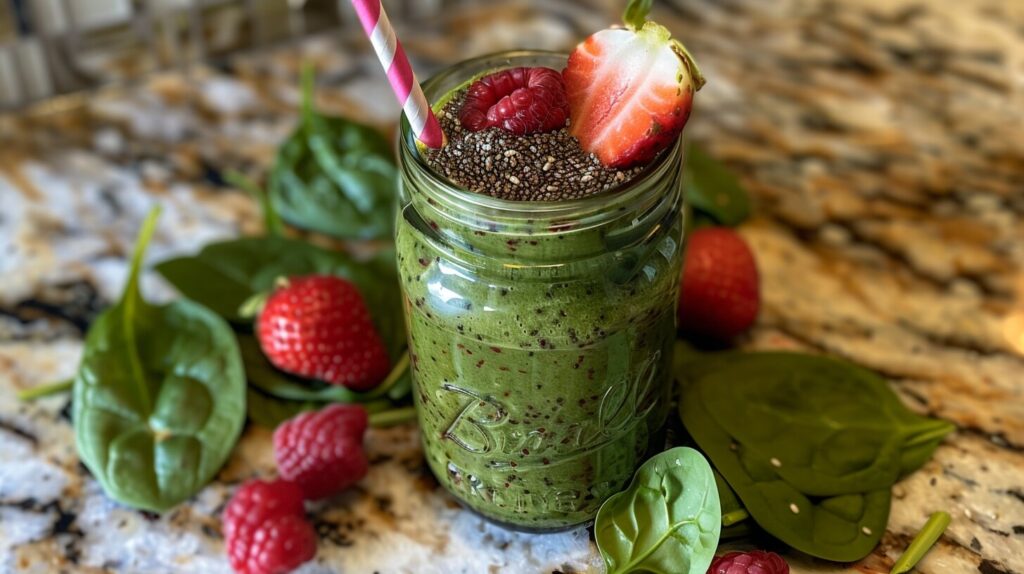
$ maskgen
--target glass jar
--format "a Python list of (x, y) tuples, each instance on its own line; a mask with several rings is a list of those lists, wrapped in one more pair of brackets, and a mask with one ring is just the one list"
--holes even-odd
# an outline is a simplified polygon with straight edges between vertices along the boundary
[[(680, 144), (663, 153), (637, 177), (614, 189), (581, 199), (549, 202), (510, 201), (470, 192), (431, 170), (420, 155), (407, 122), (403, 122), (399, 146), (401, 186), (396, 238), (419, 421), (426, 458), (439, 481), (467, 507), (494, 521), (519, 529), (541, 532), (569, 528), (591, 522), (605, 498), (623, 489), (649, 450), (660, 450), (659, 433), (667, 415), (683, 233)], [(513, 66), (564, 67), (566, 56), (552, 53), (516, 51), (465, 61), (424, 83), (427, 99), (433, 102), (482, 73)]]

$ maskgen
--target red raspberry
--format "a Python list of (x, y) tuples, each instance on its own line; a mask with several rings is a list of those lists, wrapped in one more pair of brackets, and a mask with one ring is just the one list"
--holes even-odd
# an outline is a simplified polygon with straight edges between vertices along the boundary
[(691, 234), (686, 251), (678, 311), (681, 328), (690, 333), (724, 342), (747, 330), (755, 322), (759, 308), (759, 275), (753, 254), (741, 236), (731, 229), (722, 227), (699, 228)]
[(715, 558), (708, 570), (707, 574), (789, 574), (790, 570), (788, 565), (784, 559), (775, 553), (757, 550), (745, 553), (733, 552)]
[(294, 481), (302, 490), (306, 498), (313, 499), (324, 498), (339, 493), (363, 478), (368, 471), (368, 462), (363, 451), (362, 441), (368, 422), (367, 412), (361, 406), (335, 404), (316, 412), (304, 412), (278, 426), (273, 437), (274, 453), (279, 473), (286, 479)]
[(551, 131), (565, 126), (569, 111), (565, 88), (561, 74), (553, 69), (541, 67), (528, 68), (518, 67), (493, 73), (474, 82), (467, 91), (466, 97), (458, 116), (463, 127), (471, 131), (478, 131), (486, 128), (499, 127), (514, 134), (521, 135)]
[(239, 574), (283, 574), (312, 559), (316, 552), (317, 539), (315, 530), (305, 517), (301, 490), (294, 484), (280, 480), (271, 482), (253, 480), (244, 484), (235, 494), (226, 506), (222, 518), (227, 551), (231, 568)]
[(359, 391), (369, 390), (384, 380), (389, 371), (389, 361), (386, 350), (373, 324), (368, 310), (360, 293), (352, 283), (338, 277), (315, 275), (290, 279), (287, 285), (274, 291), (268, 299), (258, 319), (257, 333), (261, 348), (272, 364), (282, 370), (302, 377), (313, 378)]

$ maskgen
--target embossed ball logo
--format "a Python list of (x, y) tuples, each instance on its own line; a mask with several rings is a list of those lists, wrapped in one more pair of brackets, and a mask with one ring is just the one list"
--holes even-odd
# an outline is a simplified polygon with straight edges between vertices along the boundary
[[(595, 450), (629, 432), (636, 426), (644, 423), (646, 416), (656, 407), (660, 385), (660, 367), (661, 351), (653, 353), (636, 368), (634, 377), (627, 373), (604, 388), (595, 416), (561, 427), (556, 435), (541, 427), (523, 431), (520, 425), (509, 424), (518, 414), (509, 401), (503, 402), (491, 395), (486, 395), (449, 382), (441, 386), (442, 392), (458, 395), (462, 401), (452, 421), (441, 434), (443, 438), (476, 455), (528, 455), (518, 465), (536, 466), (543, 463), (545, 455), (563, 455), (579, 451)], [(569, 401), (554, 405), (553, 416), (566, 409), (578, 407)], [(503, 465), (501, 460), (491, 461), (491, 466)]]

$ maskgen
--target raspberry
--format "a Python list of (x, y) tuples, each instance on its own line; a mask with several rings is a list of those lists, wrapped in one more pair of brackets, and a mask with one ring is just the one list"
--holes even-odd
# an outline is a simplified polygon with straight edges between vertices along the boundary
[(499, 127), (514, 134), (521, 135), (550, 131), (564, 127), (569, 114), (568, 102), (561, 74), (549, 68), (537, 67), (532, 68), (520, 67), (493, 73), (474, 82), (468, 89), (459, 116), (461, 125), (469, 131), (478, 131), (486, 128)]
[(285, 478), (295, 482), (302, 490), (305, 497), (311, 499), (323, 498), (339, 493), (363, 478), (368, 471), (368, 462), (362, 448), (363, 435), (368, 425), (367, 413), (362, 407), (355, 405), (331, 405), (317, 412), (303, 413), (278, 426), (273, 437), (274, 453), (279, 473)]
[(232, 569), (239, 574), (285, 574), (314, 557), (316, 550), (316, 532), (305, 516), (301, 490), (294, 484), (280, 480), (271, 482), (253, 480), (244, 484), (235, 494), (226, 507), (222, 517), (227, 552)]
[(710, 567), (707, 574), (789, 574), (790, 570), (788, 565), (783, 558), (774, 553), (757, 550), (745, 553), (734, 552), (715, 558)]

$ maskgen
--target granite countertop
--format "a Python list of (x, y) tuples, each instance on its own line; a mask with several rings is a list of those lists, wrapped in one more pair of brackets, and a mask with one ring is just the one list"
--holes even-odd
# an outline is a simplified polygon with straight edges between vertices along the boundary
[[(844, 3), (827, 0), (662, 0), (656, 13), (694, 52), (710, 81), (699, 97), (689, 134), (740, 172), (755, 196), (757, 216), (741, 229), (756, 251), (763, 278), (764, 311), (745, 347), (810, 349), (846, 357), (884, 374), (909, 406), (959, 425), (926, 466), (896, 486), (889, 529), (872, 556), (845, 567), (790, 554), (795, 572), (885, 572), (932, 510), (948, 510), (953, 523), (918, 571), (928, 573), (1024, 573), (1024, 96), (1024, 3), (999, 0), (868, 0)], [(218, 479), (189, 502), (159, 517), (110, 502), (77, 461), (66, 395), (20, 405), (13, 392), (71, 376), (82, 349), (82, 334), (98, 311), (115, 299), (127, 272), (126, 256), (145, 212), (159, 202), (165, 209), (148, 261), (193, 251), (209, 241), (257, 231), (260, 223), (252, 200), (222, 183), (226, 167), (260, 173), (296, 120), (297, 68), (304, 58), (320, 68), (319, 105), (332, 112), (357, 115), (392, 130), (398, 109), (363, 38), (332, 35), (237, 59), (222, 67), (159, 75), (138, 86), (48, 104), (39, 115), (0, 119), (0, 502), (0, 572), (228, 572), (217, 513), (240, 480), (273, 472), (268, 431), (251, 426)], [(586, 530), (539, 537), (503, 531), (461, 510), (434, 483), (421, 460), (415, 427), (369, 432), (372, 471), (359, 487), (313, 513), (321, 538), (318, 557), (300, 573), (601, 572), (600, 560)], [(515, 47), (563, 49), (616, 18), (621, 1), (581, 0), (540, 8), (505, 3), (455, 11), (399, 30), (418, 70), (429, 72), (467, 56)], [(142, 286), (153, 299), (173, 296), (172, 290), (150, 271)]]

